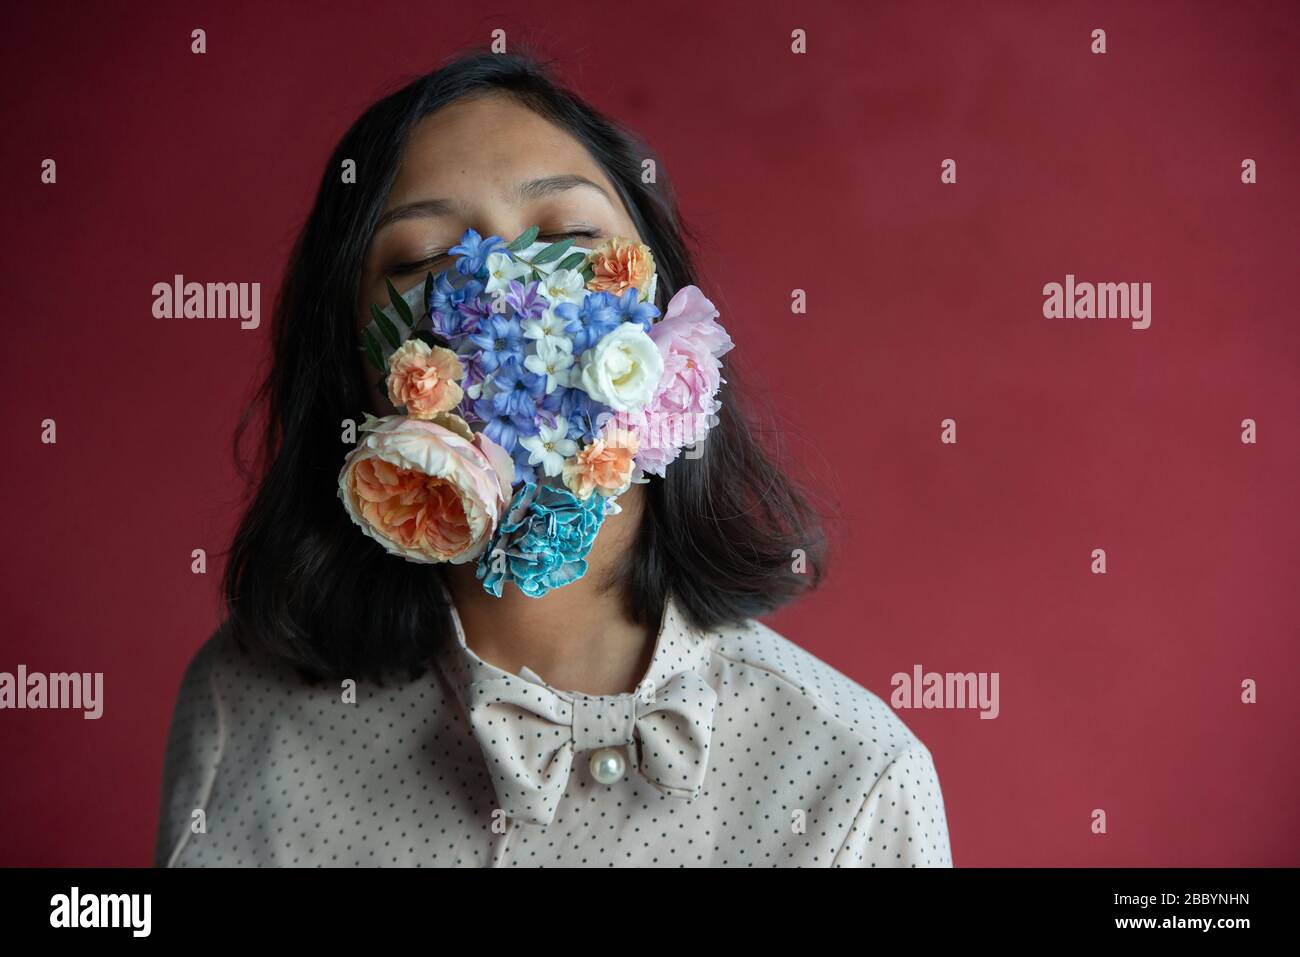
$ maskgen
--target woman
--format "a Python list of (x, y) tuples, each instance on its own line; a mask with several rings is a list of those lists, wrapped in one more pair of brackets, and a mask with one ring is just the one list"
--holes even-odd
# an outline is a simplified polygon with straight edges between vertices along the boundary
[(822, 538), (813, 510), (756, 445), (724, 382), (716, 424), (694, 451), (626, 489), (590, 544), (584, 574), (539, 596), (514, 587), (486, 590), (479, 562), (407, 562), (359, 531), (357, 514), (339, 507), (337, 477), (363, 411), (393, 416), (395, 393), (365, 365), (359, 344), (375, 310), (452, 263), (450, 252), (466, 235), (512, 237), (537, 224), (537, 240), (588, 249), (619, 236), (653, 253), (656, 315), (695, 278), (666, 182), (643, 182), (644, 147), (521, 57), (483, 54), (460, 58), (371, 107), (345, 135), (325, 171), (314, 208), (292, 255), (274, 323), (274, 366), (261, 392), (269, 407), (261, 484), (236, 536), (224, 580), (227, 618), (185, 671), (170, 731), (156, 857), (158, 865), (417, 865), (919, 866), (951, 864), (942, 797), (929, 751), (878, 698), (754, 619), (816, 585)]

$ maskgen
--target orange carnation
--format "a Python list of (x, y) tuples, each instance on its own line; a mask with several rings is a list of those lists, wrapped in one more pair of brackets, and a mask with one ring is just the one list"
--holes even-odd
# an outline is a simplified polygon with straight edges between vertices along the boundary
[(457, 354), (445, 347), (429, 345), (420, 339), (412, 338), (403, 343), (389, 359), (389, 374), (387, 378), (388, 398), (396, 406), (405, 406), (408, 417), (430, 421), (439, 414), (455, 408), (461, 401), (463, 394), (459, 381), (464, 374), (464, 369)]
[(632, 431), (621, 429), (607, 429), (591, 444), (565, 462), (562, 472), (564, 482), (574, 494), (585, 500), (594, 492), (607, 497), (618, 494), (630, 483), (634, 467), (634, 458), (639, 446), (639, 440)]
[(654, 256), (648, 246), (618, 237), (614, 237), (596, 247), (589, 260), (595, 276), (587, 283), (587, 290), (608, 292), (620, 296), (629, 286), (638, 289), (639, 299), (645, 299), (655, 272)]

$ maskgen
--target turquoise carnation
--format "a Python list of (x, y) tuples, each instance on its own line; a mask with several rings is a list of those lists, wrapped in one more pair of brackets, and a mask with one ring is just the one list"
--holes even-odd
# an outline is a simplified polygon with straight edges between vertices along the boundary
[(586, 558), (605, 516), (605, 498), (595, 494), (584, 500), (563, 488), (524, 482), (514, 496), (503, 520), (478, 561), (476, 574), (490, 594), (500, 598), (505, 581), (513, 581), (527, 595), (538, 598), (551, 590), (581, 578), (587, 570)]

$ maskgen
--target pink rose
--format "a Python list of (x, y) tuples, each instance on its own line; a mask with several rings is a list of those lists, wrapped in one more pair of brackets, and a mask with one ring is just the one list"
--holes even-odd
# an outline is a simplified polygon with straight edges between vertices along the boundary
[(668, 304), (663, 318), (651, 326), (649, 335), (659, 348), (665, 366), (655, 393), (646, 407), (634, 413), (620, 413), (613, 419), (618, 426), (634, 432), (641, 443), (635, 462), (644, 472), (663, 475), (666, 467), (684, 447), (703, 439), (711, 424), (711, 418), (721, 408), (715, 396), (722, 382), (720, 357), (735, 346), (724, 328), (714, 320), (719, 312), (695, 285), (689, 285), (677, 291)]
[(456, 564), (478, 558), (491, 537), (511, 497), (513, 463), (507, 452), (483, 434), (474, 434), (462, 420), (447, 414), (440, 419), (443, 424), (394, 415), (376, 418), (368, 414), (360, 427), (367, 434), (349, 455), (339, 476), (339, 495), (351, 519), (390, 553), (419, 563), (450, 562)]

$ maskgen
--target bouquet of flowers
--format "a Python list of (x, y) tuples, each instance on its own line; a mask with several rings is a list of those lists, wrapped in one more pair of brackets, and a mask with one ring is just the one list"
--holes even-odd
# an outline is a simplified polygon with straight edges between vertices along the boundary
[(618, 511), (617, 497), (650, 474), (661, 476), (683, 449), (701, 441), (717, 420), (722, 355), (734, 347), (713, 306), (693, 284), (676, 291), (662, 314), (655, 304), (657, 279), (653, 254), (646, 245), (616, 237), (587, 250), (573, 241), (538, 242), (536, 225), (509, 242), (468, 229), (450, 252), (454, 265), (402, 295), (388, 282), (389, 306), (373, 306), (362, 347), (399, 415), (364, 416), (361, 439), (339, 474), (339, 495), (353, 522), (391, 553), (414, 562), (474, 562), (486, 590), (499, 597), (507, 580), (532, 597), (580, 578), (587, 570), (586, 557), (606, 514)]

